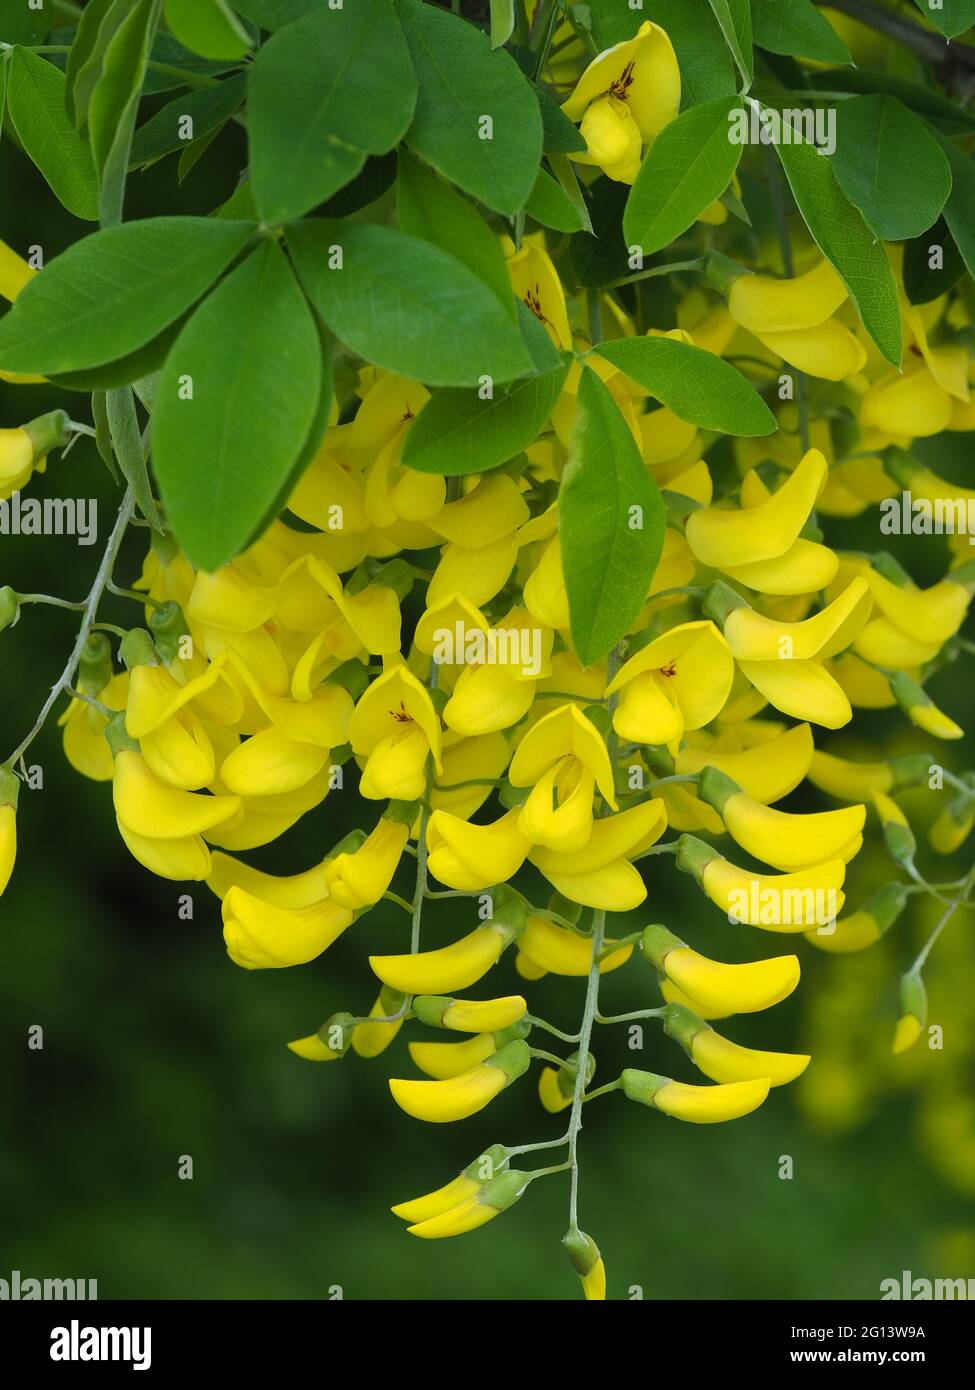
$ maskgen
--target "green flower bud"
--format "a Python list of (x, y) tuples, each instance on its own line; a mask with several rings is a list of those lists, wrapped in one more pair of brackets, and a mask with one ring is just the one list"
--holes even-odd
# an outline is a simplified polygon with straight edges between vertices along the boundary
[(4, 586), (0, 591), (0, 631), (16, 624), (19, 619), (20, 613), (19, 595), (9, 586)]
[(35, 461), (42, 459), (54, 448), (63, 447), (70, 439), (69, 417), (64, 410), (55, 410), (32, 420), (22, 427), (31, 439)]
[(159, 665), (158, 655), (150, 634), (143, 628), (134, 628), (127, 632), (120, 645), (119, 652), (126, 669), (131, 670), (138, 665)]
[(19, 779), (9, 766), (0, 766), (0, 806), (10, 806), (17, 807), (21, 783)]
[(126, 728), (126, 718), (125, 711), (121, 711), (109, 720), (104, 731), (104, 735), (114, 755), (118, 756), (121, 752), (140, 752), (140, 746), (138, 742), (130, 737)]
[(79, 662), (78, 689), (87, 695), (96, 696), (108, 685), (114, 675), (111, 645), (105, 633), (90, 633), (83, 647)]
[(150, 615), (149, 625), (155, 645), (164, 662), (172, 662), (178, 656), (180, 643), (189, 633), (189, 628), (181, 606), (173, 601), (168, 601)]

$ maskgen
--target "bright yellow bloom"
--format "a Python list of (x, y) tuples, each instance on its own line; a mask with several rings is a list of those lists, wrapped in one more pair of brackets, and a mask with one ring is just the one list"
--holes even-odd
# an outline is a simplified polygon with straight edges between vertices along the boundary
[(899, 1015), (895, 1031), (892, 1050), (895, 1055), (908, 1050), (918, 1041), (926, 1025), (928, 1008), (926, 992), (922, 977), (918, 974), (908, 973), (901, 977), (899, 996)]
[(715, 767), (736, 782), (747, 795), (764, 804), (771, 804), (783, 798), (799, 784), (807, 774), (815, 751), (809, 724), (803, 723), (789, 729), (768, 742), (736, 751), (718, 751), (712, 746), (705, 749), (686, 747), (681, 750), (676, 761), (676, 772), (683, 774), (694, 774), (709, 766)]
[(686, 1007), (672, 1004), (665, 1009), (663, 1017), (665, 1031), (680, 1044), (699, 1070), (715, 1082), (724, 1083), (768, 1079), (772, 1087), (785, 1084), (797, 1078), (806, 1068), (810, 1060), (809, 1056), (755, 1050), (738, 1045), (716, 1033), (708, 1024)]
[(515, 808), (490, 825), (471, 824), (443, 811), (435, 811), (428, 822), (427, 837), (430, 872), (448, 887), (472, 892), (506, 882), (519, 870), (530, 848), (530, 843), (519, 829), (520, 810)]
[(587, 143), (587, 153), (570, 156), (579, 162), (598, 165), (612, 179), (632, 184), (639, 168), (643, 150), (679, 112), (681, 89), (680, 71), (671, 41), (664, 30), (649, 21), (642, 23), (634, 38), (604, 51), (589, 64), (562, 110), (573, 121), (581, 121), (580, 131)]
[(748, 796), (715, 768), (705, 768), (700, 777), (699, 794), (720, 814), (726, 828), (738, 844), (756, 858), (787, 872), (816, 865), (835, 858), (848, 862), (860, 847), (866, 810), (862, 804), (834, 811), (806, 814), (792, 814), (775, 810)]
[[(514, 293), (545, 327), (556, 347), (572, 350), (572, 337), (565, 301), (565, 295), (559, 275), (545, 247), (544, 235), (539, 233), (526, 236), (518, 250), (507, 236), (502, 239), (508, 271)], [(433, 523), (439, 530), (439, 517)], [(527, 510), (523, 520), (527, 520)]]
[(341, 1059), (347, 1051), (352, 1033), (352, 1017), (346, 1013), (339, 1013), (334, 1015), (315, 1033), (288, 1043), (288, 1048), (296, 1055), (306, 1060), (317, 1062), (327, 1062)]
[(21, 291), (38, 272), (5, 242), (0, 241), (0, 296), (11, 302), (15, 300)]
[(604, 1301), (606, 1294), (606, 1276), (604, 1263), (595, 1242), (584, 1232), (573, 1228), (563, 1239), (563, 1245), (581, 1281), (585, 1300), (590, 1301)]
[(136, 835), (151, 839), (172, 839), (203, 834), (231, 819), (240, 810), (240, 798), (236, 796), (206, 796), (178, 790), (163, 783), (152, 773), (141, 754), (124, 750), (116, 756), (113, 784), (113, 798), (118, 821)]
[(520, 995), (490, 1000), (460, 1000), (442, 996), (420, 995), (415, 998), (413, 1007), (415, 1015), (420, 1021), (431, 1026), (472, 1033), (494, 1033), (510, 1027), (522, 1019), (527, 1009), (526, 1001)]
[(693, 875), (709, 899), (728, 915), (729, 920), (780, 932), (796, 932), (813, 925), (821, 925), (834, 920), (845, 899), (840, 889), (845, 877), (845, 862), (837, 858), (795, 872), (772, 875), (755, 874), (726, 860), (704, 842), (684, 834), (678, 845), (677, 867)]
[(844, 954), (858, 952), (876, 943), (896, 921), (908, 900), (902, 885), (890, 882), (875, 893), (863, 908), (835, 921), (835, 930), (825, 928), (806, 932), (806, 940), (827, 953)]
[(519, 935), (522, 910), (508, 921), (503, 913), (450, 945), (439, 949), (403, 955), (385, 956), (370, 956), (369, 961), (374, 973), (387, 984), (405, 993), (416, 994), (441, 994), (447, 991), (466, 988), (477, 981), (495, 964), (506, 947)]
[(543, 716), (525, 735), (513, 756), (508, 775), (513, 786), (533, 788), (520, 811), (519, 828), (529, 841), (562, 853), (578, 851), (589, 841), (593, 824), (593, 797), (596, 787), (611, 807), (616, 809), (612, 768), (606, 746), (594, 724), (573, 704), (566, 704)]
[(5, 769), (0, 769), (0, 794), (4, 799), (0, 807), (0, 896), (5, 891), (13, 871), (16, 859), (17, 845), (16, 812), (16, 802), (18, 787), (13, 786), (14, 775)]
[(230, 959), (246, 969), (282, 968), (302, 964), (314, 959), (330, 946), (353, 921), (353, 912), (328, 898), (299, 908), (285, 908), (258, 898), (238, 887), (230, 887), (223, 900), (224, 937)]
[(403, 664), (391, 666), (366, 689), (355, 708), (349, 724), (348, 737), (355, 754), (366, 759), (360, 784), (360, 794), (370, 799), (416, 800), (423, 796), (426, 786), (426, 761), (431, 757), (438, 773), (442, 771), (440, 722), (427, 690)]
[[(307, 870), (291, 875), (279, 876), (266, 873), (216, 850), (212, 857), (212, 868), (206, 884), (218, 898), (223, 899), (232, 887), (238, 887), (267, 903), (284, 908), (301, 908), (318, 902), (327, 896), (326, 872), (331, 859), (326, 859)], [(365, 837), (358, 831), (347, 837), (354, 845), (361, 844)]]
[(705, 1087), (684, 1084), (649, 1072), (627, 1069), (621, 1074), (622, 1088), (628, 1098), (684, 1121), (694, 1123), (719, 1123), (741, 1117), (758, 1108), (766, 1099), (770, 1085), (769, 1078), (764, 1078)]
[(953, 403), (951, 395), (940, 385), (926, 365), (908, 355), (902, 371), (890, 371), (871, 386), (861, 400), (859, 419), (862, 428), (879, 430), (885, 435), (905, 439), (934, 436), (946, 429), (952, 417)]
[[(519, 950), (542, 972), (565, 976), (580, 977), (587, 976), (591, 967), (593, 944), (591, 936), (573, 932), (545, 918), (533, 915), (528, 918), (526, 929), (519, 940)], [(615, 942), (610, 937), (605, 943), (606, 954), (598, 966), (602, 975), (626, 963), (633, 951), (632, 944), (610, 951)]]
[[(531, 1174), (515, 1169), (506, 1168), (494, 1177), (478, 1184), (475, 1192), (459, 1199), (450, 1207), (413, 1224), (407, 1228), (410, 1234), (427, 1239), (437, 1239), (463, 1234), (480, 1227), (513, 1205), (523, 1194), (531, 1180)], [(479, 1159), (464, 1174), (476, 1168)]]
[(531, 862), (539, 868), (556, 890), (572, 902), (609, 911), (628, 911), (645, 900), (647, 890), (639, 873), (629, 860), (643, 853), (658, 840), (666, 828), (666, 813), (662, 802), (651, 800), (628, 810), (593, 821), (592, 835), (582, 849), (571, 853), (561, 853), (545, 848), (533, 849), (530, 855)]
[(524, 1040), (515, 1040), (481, 1063), (456, 1077), (435, 1081), (416, 1081), (391, 1078), (389, 1084), (392, 1095), (401, 1109), (415, 1118), (434, 1123), (447, 1123), (469, 1117), (482, 1109), (502, 1090), (526, 1071), (530, 1063), (530, 1051)]
[(476, 1159), (452, 1181), (439, 1189), (415, 1199), (398, 1204), (390, 1208), (393, 1214), (410, 1223), (419, 1223), (448, 1211), (474, 1196), (482, 1185), (508, 1169), (508, 1157), (502, 1145), (493, 1145)]
[(834, 314), (846, 300), (848, 292), (844, 283), (829, 261), (822, 259), (810, 270), (789, 280), (748, 273), (737, 276), (732, 282), (728, 297), (728, 308), (736, 322), (755, 334), (805, 329), (821, 323)]
[(339, 854), (328, 866), (325, 872), (327, 888), (332, 900), (341, 906), (353, 910), (371, 906), (380, 900), (389, 887), (409, 836), (409, 824), (385, 817), (380, 820), (364, 843), (352, 852)]
[(736, 571), (737, 567), (748, 567), (785, 556), (796, 544), (828, 476), (828, 463), (819, 449), (810, 449), (778, 490), (755, 505), (734, 509), (707, 507), (691, 513), (686, 522), (686, 536), (693, 553), (702, 564), (715, 568)]
[[(108, 720), (98, 709), (84, 701), (73, 699), (58, 721), (63, 728), (63, 749), (68, 762), (77, 772), (93, 781), (104, 782), (113, 779), (114, 759), (104, 733)], [(113, 676), (106, 687), (97, 692), (98, 702), (115, 711), (125, 708), (129, 681), (129, 673), (123, 672)]]
[(666, 745), (675, 752), (686, 731), (698, 729), (713, 720), (724, 706), (731, 688), (735, 664), (727, 643), (710, 620), (680, 624), (647, 645), (626, 662), (606, 688), (607, 696), (621, 692), (613, 718), (613, 727), (622, 738), (637, 743)]
[(869, 621), (854, 642), (854, 650), (866, 660), (878, 666), (902, 669), (922, 665), (933, 659), (943, 646), (960, 628), (966, 617), (971, 597), (966, 587), (952, 581), (950, 577), (924, 591), (910, 585), (896, 585), (873, 569), (868, 574), (872, 595), (881, 615)]
[(498, 1041), (493, 1033), (483, 1033), (456, 1043), (443, 1043), (411, 1041), (408, 1045), (410, 1055), (416, 1066), (429, 1077), (440, 1080), (453, 1078), (470, 1069), (494, 1054), (498, 1049)]
[(351, 1046), (358, 1056), (368, 1059), (378, 1056), (389, 1047), (399, 1033), (405, 1018), (403, 1010), (404, 998), (402, 993), (384, 986), (380, 991), (370, 1011), (369, 1021), (357, 1024), (352, 1033)]
[(792, 993), (798, 983), (800, 975), (799, 961), (795, 955), (779, 956), (760, 961), (736, 965), (717, 962), (699, 954), (660, 925), (646, 928), (643, 939), (643, 953), (688, 999), (695, 1012), (701, 1011), (694, 1006), (699, 1005), (721, 1017), (734, 1013), (756, 1012), (771, 1007)]

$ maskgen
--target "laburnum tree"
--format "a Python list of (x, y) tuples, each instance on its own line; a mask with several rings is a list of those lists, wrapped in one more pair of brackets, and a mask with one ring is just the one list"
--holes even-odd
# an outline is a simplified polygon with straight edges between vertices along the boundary
[[(606, 1297), (604, 1259), (579, 1221), (580, 1133), (591, 1100), (614, 1096), (693, 1124), (737, 1120), (805, 1071), (811, 1057), (738, 1044), (735, 1016), (769, 1010), (798, 988), (802, 952), (869, 949), (916, 903), (937, 903), (940, 917), (886, 1000), (894, 1052), (922, 1045), (928, 1029), (924, 968), (942, 933), (969, 908), (975, 866), (938, 874), (929, 864), (960, 850), (975, 821), (975, 773), (952, 764), (965, 690), (940, 674), (974, 650), (963, 630), (975, 584), (973, 501), (949, 445), (972, 429), (975, 224), (974, 0), (587, 0), (504, 0), (447, 6), (411, 0), (0, 0), (1, 130), (87, 232), (47, 261), (42, 234), (0, 248), (3, 523), (29, 524), (32, 479), (87, 434), (119, 481), (119, 509), (84, 600), (0, 589), (2, 641), (28, 640), (44, 603), (78, 610), (76, 639), (39, 715), (8, 708), (0, 783), (0, 892), (13, 872), (26, 752), (48, 720), (58, 717), (70, 766), (111, 789), (119, 834), (138, 865), (167, 881), (205, 883), (220, 906), (229, 961), (247, 970), (320, 969), (326, 1022), (296, 1022), (295, 1058), (356, 1066), (408, 1035), (388, 1083), (393, 1102), (413, 1120), (458, 1123), (492, 1106), (490, 1125), (527, 1128), (531, 1085), (558, 1135), (510, 1145), (474, 1124), (469, 1168), (392, 1210), (422, 1239), (461, 1235), (508, 1211), (538, 1179), (568, 1176), (567, 1253), (589, 1299)], [(242, 129), (247, 143), (235, 193), (203, 216), (126, 217), (128, 179), (159, 180), (159, 196)], [(358, 795), (361, 823), (301, 873), (277, 874), (251, 860), (327, 799)], [(696, 949), (696, 921), (658, 922), (657, 884), (678, 872), (699, 888), (699, 915), (728, 919), (720, 959)], [(662, 1030), (660, 1072), (627, 1065), (595, 1078), (598, 1036)], [(919, 585), (887, 537), (941, 536), (936, 580)], [(562, 1029), (531, 1010), (533, 981), (562, 975), (577, 1021)], [(370, 955), (369, 911), (385, 902), (404, 914), (402, 952)], [(361, 994), (334, 999), (322, 957), (331, 947), (361, 961)], [(923, 854), (897, 796), (925, 787), (933, 817)], [(424, 909), (436, 898), (466, 899), (467, 934), (429, 926)], [(631, 974), (631, 1011), (600, 1012), (602, 975)], [(871, 733), (881, 710), (901, 712), (904, 752)], [(877, 544), (851, 550), (848, 521), (871, 516)], [(858, 871), (865, 837), (886, 851), (886, 867)], [(30, 402), (40, 389), (64, 403), (38, 415)]]

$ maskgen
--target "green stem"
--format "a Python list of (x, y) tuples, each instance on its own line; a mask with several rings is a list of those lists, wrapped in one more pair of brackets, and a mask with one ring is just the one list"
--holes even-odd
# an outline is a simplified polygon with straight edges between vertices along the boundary
[(693, 259), (649, 268), (637, 273), (609, 282), (603, 289), (611, 289), (623, 287), (648, 279), (685, 271), (696, 271), (701, 269), (704, 263), (704, 257), (698, 257)]
[(134, 495), (131, 487), (126, 490), (114, 525), (85, 604), (84, 614), (75, 643), (65, 667), (44, 703), (33, 727), (10, 756), (8, 761), (12, 764), (22, 757), (44, 726), (53, 707), (72, 682), (86, 641), (95, 623), (98, 607), (109, 581), (134, 508)]
[(569, 1034), (559, 1029), (545, 1020), (533, 1015), (527, 1014), (523, 1021), (534, 1027), (541, 1028), (565, 1043), (573, 1044), (579, 1041), (578, 1035)]
[(923, 968), (935, 944), (957, 908), (965, 903), (975, 884), (975, 864), (973, 864), (969, 872), (963, 881), (961, 891), (955, 901), (949, 905), (922, 948), (909, 972), (912, 975), (919, 975)]
[[(785, 186), (782, 171), (775, 151), (770, 144), (766, 149), (769, 189), (774, 211), (780, 248), (785, 275), (789, 278), (795, 276), (785, 197)], [(805, 375), (794, 368), (796, 383), (796, 396), (801, 446), (804, 454), (809, 448), (809, 425)]]

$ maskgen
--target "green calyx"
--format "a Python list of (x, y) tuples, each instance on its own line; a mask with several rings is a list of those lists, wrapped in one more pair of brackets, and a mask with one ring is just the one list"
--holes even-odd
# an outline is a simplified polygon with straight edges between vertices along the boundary
[(526, 1019), (522, 1019), (493, 1034), (496, 1047), (499, 1050), (512, 1040), (528, 1038), (532, 1030), (532, 1026)]
[(531, 1173), (515, 1169), (509, 1169), (483, 1184), (476, 1200), (501, 1212), (505, 1211), (515, 1204), (524, 1193), (532, 1178)]
[(707, 865), (714, 860), (721, 857), (713, 847), (696, 837), (685, 833), (679, 837), (676, 858), (676, 864), (678, 869), (691, 875), (700, 885)]
[(330, 862), (342, 854), (353, 854), (365, 843), (367, 836), (363, 829), (357, 828), (348, 833), (339, 841), (335, 844), (326, 856), (326, 860)]
[(396, 800), (390, 801), (381, 819), (404, 825), (410, 828), (414, 825), (421, 811), (421, 803), (417, 801), (403, 801)]
[(880, 888), (865, 904), (863, 911), (873, 919), (881, 935), (885, 934), (895, 922), (908, 902), (908, 896), (903, 886), (896, 882), (891, 882)]
[(676, 1003), (670, 1003), (665, 1006), (661, 1015), (665, 1033), (679, 1044), (690, 1057), (691, 1055), (691, 1045), (695, 1037), (703, 1031), (710, 1031), (710, 1025), (700, 1018), (687, 1007)]
[(353, 597), (373, 585), (392, 588), (401, 601), (407, 597), (413, 588), (414, 579), (409, 564), (398, 558), (383, 564), (370, 558), (363, 561), (351, 575), (345, 587), (346, 594)]
[(497, 1067), (504, 1072), (507, 1078), (505, 1085), (510, 1084), (528, 1070), (531, 1060), (531, 1051), (526, 1041), (517, 1039), (503, 1046), (494, 1054), (486, 1059), (482, 1065)]
[(627, 1099), (646, 1106), (653, 1106), (653, 1096), (671, 1079), (661, 1075), (636, 1069), (625, 1069), (620, 1076), (621, 1087)]
[(920, 469), (920, 465), (909, 453), (897, 446), (890, 446), (884, 452), (882, 456), (883, 467), (889, 477), (903, 488), (909, 488), (913, 477)]
[(671, 950), (683, 947), (685, 943), (661, 924), (647, 926), (641, 937), (641, 951), (647, 962), (659, 970), (663, 970), (663, 963), (667, 955)]
[(928, 706), (933, 703), (921, 686), (902, 671), (895, 671), (889, 680), (890, 690), (899, 706), (906, 712), (919, 707)]
[(157, 651), (149, 632), (141, 628), (135, 628), (126, 633), (120, 644), (119, 653), (124, 664), (129, 671), (139, 665), (159, 665), (159, 660)]
[(4, 586), (0, 591), (0, 631), (17, 624), (20, 614), (20, 606), (19, 595), (9, 586)]
[(448, 1008), (456, 1002), (452, 997), (419, 995), (413, 1000), (413, 1008), (415, 1016), (419, 1021), (429, 1026), (439, 1028), (443, 1026), (443, 1017)]
[(599, 1248), (589, 1235), (579, 1229), (568, 1231), (562, 1240), (562, 1244), (575, 1270), (582, 1279), (586, 1278), (601, 1257)]
[(611, 734), (611, 716), (604, 705), (593, 704), (585, 707), (582, 713), (597, 730), (605, 740)]
[(104, 690), (113, 677), (112, 652), (111, 645), (104, 633), (90, 633), (85, 642), (79, 661), (78, 688), (85, 694), (96, 696)]
[(17, 807), (21, 783), (19, 779), (8, 766), (2, 766), (0, 770), (0, 806), (10, 806)]
[(34, 462), (45, 457), (52, 449), (64, 446), (70, 438), (69, 417), (64, 410), (56, 410), (29, 421), (23, 428), (31, 440)]
[(527, 924), (530, 908), (523, 896), (505, 885), (499, 885), (494, 894), (494, 904), (491, 919), (485, 925), (497, 931), (503, 938), (505, 947), (511, 944), (524, 930)]
[(886, 760), (893, 775), (893, 781), (889, 791), (893, 793), (904, 788), (922, 785), (927, 781), (933, 760), (929, 753), (916, 753)]
[(725, 804), (731, 796), (742, 792), (742, 788), (734, 780), (714, 766), (708, 765), (698, 774), (697, 795), (711, 806), (721, 816)]
[(509, 1156), (504, 1146), (500, 1144), (493, 1144), (464, 1169), (462, 1175), (470, 1181), (482, 1186), (492, 1181), (500, 1174), (506, 1171), (509, 1165)]
[(874, 571), (898, 587), (908, 587), (912, 582), (910, 577), (893, 555), (885, 551), (873, 553), (871, 563)]
[(749, 607), (745, 599), (724, 581), (716, 580), (708, 587), (702, 603), (702, 612), (704, 616), (712, 619), (720, 629), (723, 629), (729, 615), (738, 608)]
[(920, 975), (906, 973), (901, 978), (899, 988), (899, 1016), (912, 1015), (918, 1019), (922, 1029), (926, 1023), (928, 1014), (928, 1004), (926, 991), (923, 980)]
[(574, 925), (578, 923), (583, 910), (580, 904), (575, 903), (564, 897), (560, 893), (556, 892), (551, 895), (548, 904), (548, 911), (556, 914)]
[(901, 866), (905, 866), (913, 862), (917, 848), (916, 838), (908, 826), (902, 825), (895, 822), (890, 822), (883, 825), (883, 833), (885, 844), (890, 855), (894, 862)]
[[(569, 1055), (556, 1074), (556, 1079), (559, 1091), (565, 1099), (573, 1099), (579, 1068), (579, 1055), (577, 1051)], [(596, 1070), (596, 1060), (591, 1051), (587, 1054), (586, 1061), (585, 1088), (590, 1085)]]
[(127, 733), (125, 711), (121, 711), (109, 720), (104, 731), (104, 735), (112, 751), (113, 755), (117, 756), (124, 752), (140, 752), (140, 744)]
[(356, 1026), (356, 1020), (351, 1014), (345, 1011), (341, 1011), (332, 1015), (317, 1031), (318, 1037), (329, 1050), (339, 1056), (344, 1056), (350, 1046), (353, 1032)]
[(178, 656), (180, 643), (189, 633), (188, 625), (181, 606), (173, 601), (167, 601), (152, 613), (149, 619), (149, 627), (156, 647), (165, 662), (171, 662)]
[(734, 281), (742, 276), (751, 272), (731, 258), (719, 252), (711, 251), (705, 258), (702, 274), (702, 282), (726, 298)]

